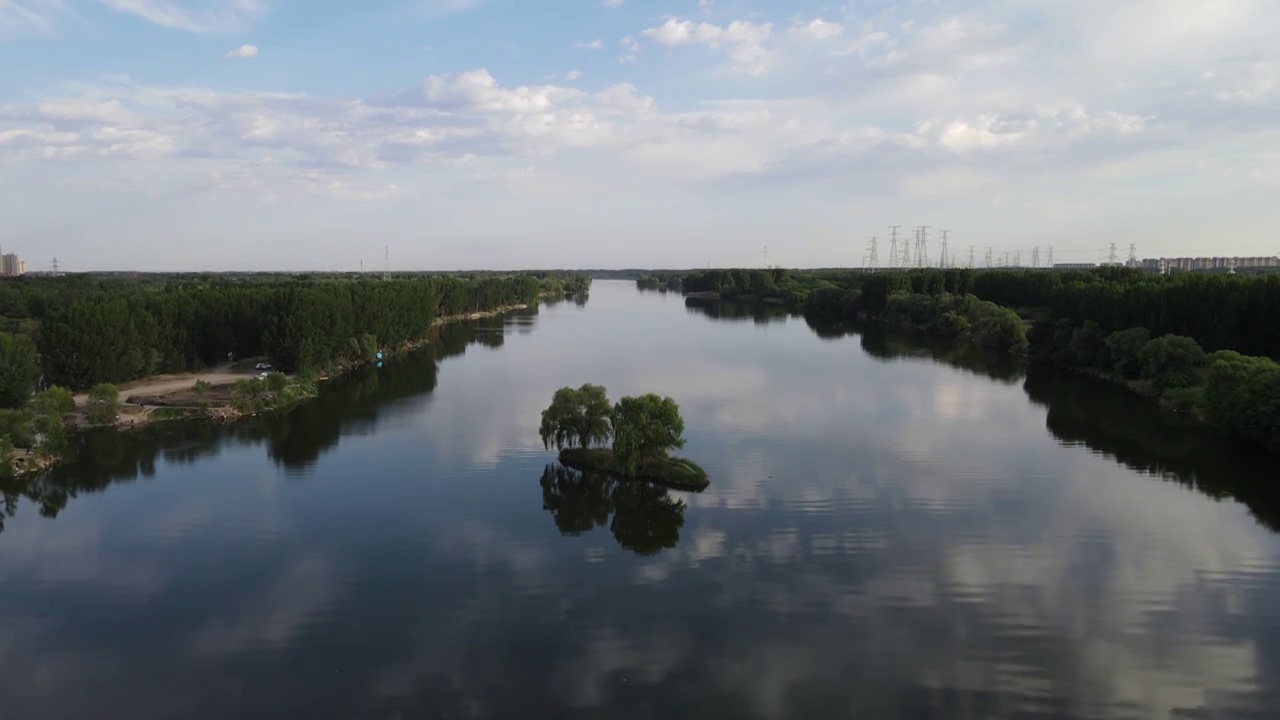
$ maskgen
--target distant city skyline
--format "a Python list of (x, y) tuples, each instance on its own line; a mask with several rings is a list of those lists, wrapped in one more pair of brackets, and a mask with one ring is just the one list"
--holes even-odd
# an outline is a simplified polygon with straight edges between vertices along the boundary
[(803, 0), (602, 0), (531, 3), (508, 0), (412, 0), (339, 4), (277, 0), (4, 0), (0, 10), (0, 99), (0, 246), (18, 248), (30, 271), (48, 271), (55, 256), (65, 271), (354, 270), (381, 265), (385, 246), (396, 270), (759, 266), (765, 244), (772, 264), (790, 267), (859, 266), (868, 260), (868, 236), (886, 237), (888, 226), (950, 228), (950, 250), (967, 264), (970, 245), (999, 256), (1053, 247), (1058, 262), (1107, 262), (1110, 244), (1138, 245), (1142, 258), (1280, 254), (1280, 54), (1280, 5), (1262, 0), (1170, 3), (1166, 0), (925, 3), (884, 0), (837, 5)]

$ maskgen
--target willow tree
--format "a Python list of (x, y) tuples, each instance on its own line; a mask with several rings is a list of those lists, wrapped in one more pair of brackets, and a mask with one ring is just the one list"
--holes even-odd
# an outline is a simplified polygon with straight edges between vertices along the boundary
[(611, 419), (612, 409), (604, 387), (585, 383), (581, 388), (562, 388), (555, 393), (551, 404), (541, 415), (540, 435), (546, 449), (554, 446), (559, 450), (576, 447), (583, 448), (606, 444), (611, 436)]
[(636, 397), (624, 397), (614, 408), (612, 418), (614, 437), (613, 448), (615, 462), (628, 474), (635, 475), (646, 458), (666, 457), (670, 451), (684, 446), (684, 422), (680, 415), (679, 408), (673, 399), (652, 394)]

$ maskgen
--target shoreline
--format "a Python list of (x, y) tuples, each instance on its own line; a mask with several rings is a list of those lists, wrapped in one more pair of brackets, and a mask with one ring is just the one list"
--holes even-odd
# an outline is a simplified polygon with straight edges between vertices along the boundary
[[(162, 423), (183, 420), (198, 420), (223, 425), (265, 414), (289, 410), (316, 398), (319, 393), (302, 398), (288, 405), (259, 412), (243, 412), (234, 408), (229, 402), (204, 406), (129, 403), (125, 400), (139, 397), (149, 400), (158, 400), (190, 393), (196, 382), (210, 375), (217, 368), (229, 367), (229, 363), (193, 373), (164, 374), (131, 381), (121, 388), (121, 407), (115, 422), (109, 425), (89, 425), (82, 410), (83, 393), (76, 394), (77, 407), (68, 424), (70, 430), (77, 433), (99, 428), (110, 428), (122, 433)], [(38, 458), (30, 449), (14, 450), (13, 478), (22, 479), (42, 473), (68, 459), (63, 457)], [(438, 317), (431, 326), (432, 330), (451, 323), (473, 321), (528, 309), (530, 304), (521, 303), (485, 311), (478, 311)], [(331, 380), (378, 361), (372, 360), (341, 363), (333, 373), (321, 373), (316, 379), (317, 383)], [(422, 349), (430, 343), (430, 338), (424, 338), (382, 351), (385, 357), (400, 355)], [(240, 380), (257, 378), (257, 372), (249, 374), (217, 374), (227, 380), (211, 386), (210, 391), (225, 391)], [(161, 394), (133, 396), (133, 392), (148, 385), (168, 385), (176, 382), (189, 383), (183, 387), (168, 389)], [(539, 299), (553, 296), (540, 293)], [(295, 374), (288, 377), (296, 380)]]

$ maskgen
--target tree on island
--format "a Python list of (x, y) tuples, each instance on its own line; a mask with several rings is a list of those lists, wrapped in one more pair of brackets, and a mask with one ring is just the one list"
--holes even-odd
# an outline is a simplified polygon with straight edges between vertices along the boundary
[(540, 433), (545, 448), (557, 448), (562, 463), (580, 470), (627, 478), (638, 478), (665, 483), (673, 488), (701, 490), (708, 482), (706, 471), (691, 461), (670, 457), (670, 451), (684, 446), (684, 422), (673, 399), (652, 394), (623, 398), (611, 408), (604, 388), (588, 384), (577, 389), (565, 387), (556, 392), (551, 405), (542, 414)]
[(555, 392), (551, 406), (544, 410), (541, 417), (540, 435), (545, 447), (549, 449), (554, 445), (558, 451), (575, 447), (586, 448), (607, 443), (611, 435), (611, 407), (604, 387), (590, 384), (585, 384), (577, 389), (566, 387)]
[(648, 458), (666, 458), (671, 450), (684, 447), (684, 422), (680, 415), (678, 406), (672, 398), (659, 396), (651, 393), (636, 397), (623, 397), (614, 408), (612, 416), (614, 439), (613, 444), (614, 458), (620, 468), (629, 475), (634, 476), (639, 470), (643, 461)]

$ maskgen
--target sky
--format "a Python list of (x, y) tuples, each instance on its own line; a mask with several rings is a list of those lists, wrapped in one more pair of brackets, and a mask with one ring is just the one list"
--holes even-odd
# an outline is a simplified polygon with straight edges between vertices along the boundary
[(940, 262), (942, 230), (958, 266), (1021, 251), (1023, 264), (1054, 247), (1055, 262), (1105, 262), (1115, 242), (1119, 258), (1190, 255), (1280, 254), (1280, 3), (1275, 0), (857, 0), (846, 4), (785, 0), (0, 0), (0, 247), (42, 270), (56, 257), (66, 270), (360, 270), (472, 269), (863, 265), (874, 235), (881, 265), (889, 258), (889, 226), (928, 227), (930, 261)]

